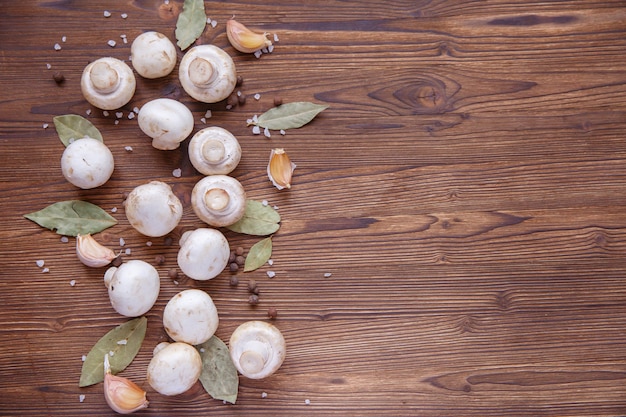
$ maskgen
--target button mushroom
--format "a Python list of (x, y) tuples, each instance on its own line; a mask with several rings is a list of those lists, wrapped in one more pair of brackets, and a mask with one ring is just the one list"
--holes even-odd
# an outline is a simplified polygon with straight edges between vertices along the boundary
[(61, 158), (61, 167), (63, 175), (70, 183), (82, 189), (90, 189), (103, 185), (112, 175), (114, 168), (114, 158), (109, 148), (102, 142), (96, 139), (87, 137), (71, 142), (65, 149)]
[(138, 124), (141, 130), (147, 135), (152, 138), (152, 146), (157, 149), (164, 150), (172, 150), (178, 148), (181, 142), (185, 140), (192, 132), (194, 125), (193, 115), (187, 106), (175, 100), (166, 98), (160, 98), (149, 101), (142, 106), (138, 114)]
[(237, 79), (235, 65), (231, 57), (224, 51), (220, 48), (214, 45), (205, 44), (196, 46), (190, 49), (182, 58), (179, 67), (179, 80), (184, 90), (193, 98), (201, 102), (210, 103), (215, 103), (225, 99), (232, 93), (235, 87)]
[(147, 380), (151, 387), (162, 395), (171, 396), (181, 394), (190, 389), (199, 379), (202, 369), (202, 360), (198, 351), (192, 346), (186, 343), (181, 342), (167, 343), (160, 343), (155, 349), (155, 352), (147, 368)]
[(222, 272), (228, 263), (230, 255), (230, 250), (228, 242), (224, 235), (219, 230), (207, 228), (200, 228), (194, 230), (185, 232), (180, 239), (180, 247), (177, 257), (178, 264), (183, 273), (189, 277), (196, 280), (208, 280), (214, 278)]
[(122, 315), (129, 317), (135, 317), (140, 316), (149, 311), (157, 300), (160, 288), (160, 282), (159, 275), (155, 268), (147, 262), (140, 260), (130, 260), (117, 267), (111, 267), (105, 272), (104, 279), (105, 286), (108, 288), (108, 292), (111, 304), (115, 311)]
[(127, 64), (120, 60), (112, 57), (103, 57), (87, 65), (82, 73), (81, 82), (81, 90), (83, 95), (88, 102), (96, 107), (105, 110), (113, 110), (122, 107), (130, 101), (134, 94), (136, 86), (136, 80), (131, 68)]
[(177, 58), (176, 50), (174, 45), (164, 34), (154, 31), (148, 31), (138, 36), (131, 45), (131, 63), (138, 74), (145, 78), (152, 79), (163, 77), (171, 73), (176, 64)]
[(221, 227), (230, 225), (238, 221), (243, 217), (245, 210), (246, 193), (240, 182), (234, 178), (226, 175), (211, 175), (205, 177), (196, 183), (192, 191), (191, 201), (193, 210), (199, 218), (208, 224), (215, 227)]
[(279, 329), (273, 325), (262, 321), (249, 321), (242, 324), (232, 333), (229, 344), (230, 355), (233, 362), (238, 371), (244, 376), (253, 379), (260, 379), (265, 378), (271, 375), (280, 368), (285, 358), (286, 352), (286, 346), (284, 338)]
[(205, 175), (228, 174), (234, 170), (240, 161), (241, 155), (241, 148), (239, 143), (235, 136), (227, 130), (221, 127), (213, 126), (198, 131), (192, 138), (189, 143), (188, 152), (191, 163), (199, 172)]
[(172, 231), (178, 224), (182, 217), (183, 211), (182, 203), (174, 193), (169, 185), (160, 181), (151, 181), (151, 182), (135, 187), (129, 194), (124, 203), (126, 217), (133, 228), (146, 236), (155, 237), (163, 236)]
[(180, 292), (171, 298), (168, 302), (163, 312), (163, 324), (167, 333), (174, 341), (187, 343), (193, 345), (197, 345), (205, 342), (211, 338), (217, 329), (219, 322), (217, 310), (212, 298), (205, 291), (198, 289), (188, 289)]

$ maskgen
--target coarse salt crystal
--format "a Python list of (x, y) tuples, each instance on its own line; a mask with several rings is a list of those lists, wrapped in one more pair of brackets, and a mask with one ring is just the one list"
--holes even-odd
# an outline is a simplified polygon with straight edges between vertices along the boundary
[(81, 359), (83, 363), (85, 360), (86, 362), (87, 356), (86, 355), (82, 355)]
[(275, 205), (272, 207), (276, 210), (279, 210), (279, 207), (276, 205)]
[(52, 67), (52, 65), (48, 63), (47, 62), (46, 67), (49, 71)]
[(103, 13), (104, 17), (107, 18), (111, 16), (112, 15), (110, 11), (106, 10)]
[(262, 392), (261, 397), (262, 398), (267, 398), (268, 395), (267, 392)]
[(131, 250), (130, 248), (126, 248), (124, 252), (126, 254), (124, 255), (129, 255), (131, 254)]
[(212, 117), (212, 113), (211, 110), (207, 110), (204, 117), (207, 118), (207, 119)]
[(133, 150), (132, 146), (125, 146), (124, 150), (125, 149), (128, 152), (132, 152)]
[(133, 112), (137, 114), (138, 114), (140, 110), (139, 107), (135, 106), (133, 109)]
[(122, 118), (123, 116), (123, 112), (116, 112), (115, 114), (118, 119)]
[(201, 348), (198, 350), (202, 353), (206, 352), (205, 351), (205, 348)]
[(116, 342), (119, 345), (127, 345), (128, 341), (127, 339), (123, 339)]
[(109, 350), (109, 356), (111, 356), (111, 357), (115, 355), (115, 352), (111, 350), (110, 352)]
[(130, 120), (134, 119), (135, 115), (135, 113), (134, 112), (130, 112), (128, 115), (128, 119)]
[(119, 120), (115, 120), (114, 123), (116, 125), (120, 124), (119, 123)]
[(262, 202), (261, 202), (263, 206), (268, 206), (269, 203), (268, 200), (262, 200)]
[(83, 403), (86, 397), (84, 394), (80, 394), (79, 397), (79, 402), (82, 403)]
[(59, 50), (61, 50), (61, 45), (59, 43), (55, 43), (54, 48), (54, 49), (58, 51)]
[(42, 267), (45, 265), (45, 261), (43, 260), (37, 260), (36, 263), (37, 266), (41, 268)]
[(87, 109), (85, 112), (87, 116), (91, 115), (92, 111), (91, 109)]
[(121, 247), (125, 246), (125, 242), (126, 243), (124, 239), (122, 238), (120, 238), (119, 241), (119, 246), (123, 246)]
[(111, 207), (111, 212), (114, 213), (116, 213), (118, 209), (116, 208), (118, 207), (113, 207), (112, 209)]
[(258, 50), (254, 52), (254, 56), (258, 59), (261, 57), (262, 53), (262, 51), (260, 50)]
[(76, 281), (74, 280), (70, 280), (69, 285), (70, 283), (70, 286), (74, 287), (76, 285)]
[(305, 399), (305, 402), (304, 400), (305, 405), (310, 405), (310, 403), (311, 403), (309, 399)]
[(284, 136), (286, 133), (287, 132), (283, 129), (281, 129), (280, 132), (280, 134)]
[(264, 130), (264, 136), (268, 138), (272, 137), (271, 136), (271, 134), (269, 128), (266, 127)]
[(274, 263), (273, 259), (268, 259), (268, 262), (267, 260), (268, 265), (272, 266)]
[(67, 243), (69, 242), (69, 238), (66, 236), (62, 236), (60, 239), (61, 243)]
[(112, 40), (110, 40), (106, 43), (111, 47), (115, 47), (116, 45), (116, 41), (111, 39)]
[(182, 170), (179, 168), (177, 168), (172, 171), (172, 175), (177, 178), (180, 178), (182, 175)]
[(279, 38), (277, 34), (274, 34), (273, 36), (274, 42), (279, 42)]
[(218, 22), (215, 20), (211, 20), (210, 25), (211, 25), (213, 29), (214, 28), (216, 27)]
[(128, 16), (128, 14), (126, 13), (122, 13), (121, 16), (122, 19), (126, 19)]
[(42, 271), (42, 273), (48, 273), (50, 271), (49, 268), (45, 267), (47, 268), (43, 268)]
[(42, 125), (43, 129), (47, 129), (49, 126), (49, 124), (47, 123), (45, 123)]
[(257, 92), (254, 96), (254, 97), (255, 100), (259, 100), (261, 97), (262, 96), (258, 93)]
[(325, 272), (327, 273), (324, 273), (324, 277), (327, 278), (331, 277), (332, 275), (333, 274), (329, 272)]
[(147, 241), (146, 244), (146, 246), (151, 247), (153, 244), (153, 242), (151, 241)]
[(254, 116), (253, 114), (252, 121), (255, 123), (259, 122), (258, 121), (258, 115), (255, 114)]
[(268, 48), (262, 48), (261, 51), (262, 53), (266, 53), (266, 54), (269, 52)]
[(268, 48), (267, 47), (269, 53), (272, 53), (274, 49), (274, 45), (269, 45)]
[(64, 44), (66, 42), (67, 38), (66, 36), (62, 36), (61, 40)]
[(104, 117), (108, 117), (110, 113), (108, 111), (104, 110), (102, 113)]
[(200, 118), (201, 123), (206, 124), (206, 119), (207, 118), (204, 117)]
[(270, 278), (274, 278), (276, 275), (277, 274), (273, 271), (267, 271), (266, 273), (269, 279)]
[(255, 135), (259, 135), (261, 133), (260, 128), (259, 126), (255, 125), (252, 129), (252, 133)]

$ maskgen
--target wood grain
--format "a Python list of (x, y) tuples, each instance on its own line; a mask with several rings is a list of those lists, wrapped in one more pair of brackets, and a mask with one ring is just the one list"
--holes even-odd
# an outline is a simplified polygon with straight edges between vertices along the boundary
[[(123, 259), (142, 259), (155, 264), (162, 278), (161, 295), (148, 316), (148, 333), (139, 355), (123, 374), (147, 389), (151, 407), (141, 415), (176, 416), (220, 415), (227, 416), (609, 416), (626, 415), (626, 71), (626, 4), (622, 1), (409, 1), (205, 2), (207, 14), (219, 24), (206, 30), (198, 42), (222, 46), (235, 60), (247, 102), (227, 111), (224, 102), (209, 105), (195, 102), (184, 93), (175, 75), (155, 80), (138, 79), (137, 92), (118, 121), (87, 104), (78, 87), (85, 64), (105, 54), (128, 60), (130, 41), (144, 30), (159, 30), (173, 40), (176, 17), (183, 2), (158, 0), (60, 1), (29, 0), (4, 4), (0, 25), (0, 208), (0, 303), (0, 416), (111, 416), (100, 385), (78, 388), (82, 357), (103, 333), (126, 320), (112, 310), (102, 280), (103, 270), (86, 268), (75, 258), (74, 245), (22, 217), (61, 199), (84, 199), (111, 211), (119, 223), (96, 237), (117, 251), (122, 237), (132, 252)], [(251, 273), (238, 272), (239, 286), (229, 286), (229, 271), (208, 282), (168, 278), (168, 269), (175, 268), (179, 236), (186, 230), (203, 226), (190, 208), (189, 195), (199, 176), (186, 158), (186, 145), (175, 151), (154, 150), (128, 113), (155, 97), (171, 97), (190, 106), (199, 131), (206, 110), (213, 110), (208, 123), (226, 127), (239, 138), (245, 155), (233, 175), (242, 182), (250, 197), (278, 206), (283, 222), (274, 239), (273, 264)], [(185, 288), (203, 288), (213, 297), (221, 317), (217, 336), (226, 341), (244, 320), (267, 320), (267, 308), (277, 308), (276, 321), (288, 343), (287, 359), (277, 374), (261, 382), (240, 377), (239, 398), (234, 406), (210, 399), (199, 383), (180, 397), (163, 397), (150, 388), (144, 376), (154, 345), (167, 339), (160, 318), (168, 298)], [(71, 113), (85, 115), (101, 130), (116, 159), (116, 170), (108, 183), (96, 190), (77, 190), (63, 179), (58, 164), (63, 148), (51, 123), (54, 116)], [(128, 224), (123, 211), (123, 194), (153, 178), (168, 182), (184, 203), (185, 215), (169, 240), (141, 236)], [(330, 106), (308, 126), (269, 138), (253, 135), (245, 120), (272, 107), (274, 96), (289, 101), (312, 101)], [(274, 52), (259, 59), (235, 52), (225, 37), (225, 21), (233, 15), (247, 25), (279, 35)], [(271, 147), (284, 147), (297, 166), (291, 191), (277, 192), (264, 173)], [(258, 239), (224, 230), (231, 246), (249, 249)], [(259, 282), (261, 303), (253, 308), (248, 304), (247, 280)], [(66, 81), (57, 86), (51, 75), (62, 71)], [(46, 274), (35, 263), (45, 259)]]

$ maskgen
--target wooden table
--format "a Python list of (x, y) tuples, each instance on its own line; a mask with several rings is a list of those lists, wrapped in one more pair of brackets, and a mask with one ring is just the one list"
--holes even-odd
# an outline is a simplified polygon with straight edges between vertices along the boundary
[[(137, 79), (137, 92), (118, 120), (85, 102), (78, 84), (84, 65), (104, 55), (128, 60), (132, 40), (145, 30), (158, 30), (174, 40), (176, 13), (183, 3), (175, 0), (47, 1), (28, 0), (3, 3), (0, 25), (0, 136), (2, 221), (0, 225), (0, 416), (111, 416), (100, 385), (78, 388), (82, 357), (104, 333), (127, 320), (112, 309), (102, 280), (104, 268), (89, 268), (77, 261), (73, 238), (63, 244), (60, 236), (22, 217), (57, 201), (80, 199), (99, 205), (119, 221), (95, 238), (115, 250), (132, 250), (123, 260), (142, 259), (156, 266), (161, 276), (161, 294), (148, 316), (148, 332), (138, 356), (122, 374), (146, 389), (151, 406), (138, 415), (163, 416), (322, 416), (613, 416), (626, 414), (626, 6), (623, 1), (419, 1), (205, 2), (207, 15), (218, 24), (207, 28), (197, 43), (213, 43), (231, 54), (244, 81), (240, 88), (248, 101), (227, 111), (225, 102), (209, 105), (194, 101), (181, 88), (176, 74), (157, 80)], [(277, 206), (283, 222), (273, 238), (273, 265), (237, 275), (241, 284), (230, 287), (228, 270), (209, 282), (168, 278), (168, 269), (175, 268), (180, 233), (205, 225), (195, 217), (189, 203), (190, 190), (202, 176), (189, 165), (185, 145), (174, 151), (155, 150), (129, 113), (158, 96), (178, 99), (194, 112), (196, 130), (214, 124), (228, 129), (240, 140), (244, 157), (232, 175), (242, 182), (250, 198)], [(235, 406), (211, 399), (199, 383), (185, 394), (169, 398), (157, 393), (146, 383), (146, 368), (155, 345), (168, 339), (160, 319), (165, 305), (174, 294), (189, 287), (206, 290), (217, 305), (221, 320), (216, 335), (226, 342), (237, 326), (247, 320), (266, 320), (269, 307), (279, 311), (273, 323), (285, 334), (289, 353), (280, 371), (264, 381), (240, 377), (239, 397)], [(62, 147), (51, 119), (67, 113), (85, 116), (100, 130), (115, 157), (116, 169), (110, 181), (95, 190), (78, 190), (60, 175)], [(146, 238), (130, 227), (123, 210), (124, 194), (151, 179), (169, 183), (185, 205), (183, 221), (167, 238)], [(252, 133), (245, 120), (272, 107), (275, 96), (286, 102), (307, 101), (330, 106), (308, 125), (266, 138)], [(226, 39), (225, 22), (234, 15), (248, 26), (279, 35), (274, 52), (257, 58), (234, 51)], [(277, 191), (267, 179), (266, 166), (271, 148), (284, 147), (297, 166), (291, 191)], [(232, 246), (248, 250), (259, 238), (223, 230)], [(248, 304), (248, 280), (255, 279), (261, 289), (259, 305)], [(59, 71), (66, 80), (58, 85), (52, 78)], [(210, 108), (213, 116), (204, 123), (201, 119)]]

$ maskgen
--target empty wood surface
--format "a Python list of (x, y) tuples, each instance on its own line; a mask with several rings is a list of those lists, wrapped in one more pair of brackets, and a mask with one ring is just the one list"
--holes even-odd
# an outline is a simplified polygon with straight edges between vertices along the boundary
[[(245, 104), (226, 111), (224, 102), (210, 105), (195, 102), (181, 89), (176, 73), (160, 80), (141, 80), (118, 125), (113, 111), (108, 117), (82, 99), (79, 78), (86, 63), (108, 54), (128, 61), (131, 41), (145, 30), (157, 30), (172, 38), (181, 1), (143, 0), (29, 0), (4, 2), (0, 19), (0, 208), (0, 416), (111, 416), (100, 385), (78, 388), (82, 357), (105, 332), (128, 320), (112, 311), (102, 279), (104, 269), (87, 269), (75, 256), (74, 243), (21, 217), (57, 201), (82, 198), (112, 212), (119, 223), (96, 237), (114, 250), (132, 249), (123, 259), (143, 259), (157, 266), (163, 283), (157, 304), (148, 314), (148, 333), (138, 356), (123, 373), (147, 390), (151, 406), (138, 414), (148, 416), (612, 416), (626, 415), (626, 5), (625, 1), (379, 1), (206, 1), (206, 11), (218, 26), (207, 28), (198, 43), (214, 43), (231, 54), (244, 81)], [(208, 282), (168, 279), (168, 269), (175, 268), (178, 239), (183, 230), (204, 226), (192, 213), (188, 195), (201, 176), (188, 163), (185, 144), (177, 151), (156, 151), (128, 113), (158, 96), (179, 99), (193, 111), (197, 129), (216, 124), (236, 134), (244, 151), (241, 163), (232, 174), (242, 182), (250, 197), (278, 206), (283, 225), (274, 236), (273, 265), (248, 273), (238, 272), (239, 287), (229, 286), (229, 271)], [(153, 391), (144, 378), (154, 345), (167, 339), (160, 317), (169, 297), (188, 287), (207, 290), (221, 314), (217, 336), (226, 342), (237, 325), (250, 319), (266, 320), (270, 306), (279, 312), (275, 323), (288, 341), (287, 359), (275, 376), (257, 382), (240, 376), (239, 397), (235, 406), (211, 399), (199, 384), (181, 396), (165, 397)], [(100, 129), (117, 162), (112, 179), (100, 188), (82, 192), (65, 181), (59, 169), (62, 148), (51, 119), (66, 113), (86, 116)], [(185, 204), (185, 214), (169, 245), (165, 238), (146, 238), (131, 228), (123, 212), (123, 195), (134, 187), (154, 179), (168, 182)], [(253, 135), (245, 120), (272, 107), (275, 96), (284, 102), (310, 101), (330, 106), (309, 125), (267, 138)], [(224, 23), (233, 16), (248, 26), (279, 35), (274, 52), (258, 58), (236, 52), (227, 42)], [(270, 148), (284, 147), (297, 166), (291, 191), (274, 190), (265, 173)], [(259, 238), (224, 231), (232, 246), (249, 249)], [(255, 278), (261, 290), (259, 305), (248, 305), (247, 280)], [(60, 86), (52, 78), (58, 70), (66, 79)], [(213, 116), (204, 124), (201, 119), (209, 108)], [(48, 274), (35, 264), (44, 259)]]

